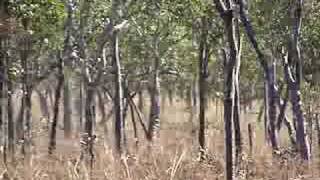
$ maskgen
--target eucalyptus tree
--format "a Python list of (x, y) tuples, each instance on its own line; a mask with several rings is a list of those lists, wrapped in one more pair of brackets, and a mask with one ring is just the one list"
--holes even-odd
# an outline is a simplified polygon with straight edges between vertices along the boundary
[(224, 70), (225, 76), (224, 83), (224, 112), (225, 134), (225, 145), (226, 167), (226, 179), (234, 179), (233, 164), (234, 166), (233, 157), (232, 124), (237, 117), (234, 115), (239, 116), (239, 110), (234, 107), (241, 108), (237, 105), (235, 105), (235, 95), (240, 93), (236, 91), (240, 88), (235, 87), (235, 83), (239, 75), (237, 65), (239, 66), (240, 60), (239, 53), (239, 38), (236, 37), (240, 35), (238, 31), (237, 33), (238, 25), (237, 18), (234, 13), (235, 1), (229, 0), (225, 3), (219, 0), (215, 0), (214, 2), (219, 13), (224, 22), (225, 30), (226, 41), (228, 45), (224, 51), (223, 49), (224, 63)]
[[(301, 99), (299, 93), (299, 79), (287, 79), (293, 77), (292, 70), (285, 59), (284, 66), (284, 72), (287, 85), (290, 90), (290, 100), (293, 107), (294, 121), (298, 124), (297, 129), (296, 137), (298, 149), (300, 151), (302, 159), (308, 160), (310, 155), (309, 152), (307, 140), (304, 128), (304, 118), (302, 114), (301, 104), (300, 103)], [(272, 103), (276, 101), (282, 101), (276, 88), (276, 84), (272, 72), (268, 67), (268, 63), (266, 55), (262, 52), (256, 39), (255, 34), (251, 22), (248, 17), (248, 10), (245, 5), (244, 1), (239, 1), (240, 9), (240, 16), (250, 41), (257, 54), (257, 55), (263, 68), (267, 86), (268, 84), (268, 98), (265, 98), (269, 101), (268, 105), (276, 106)], [(289, 41), (288, 53), (294, 53), (288, 57), (294, 56), (291, 60), (295, 60), (295, 63), (299, 62), (297, 57), (300, 55), (297, 55), (299, 50), (297, 46), (301, 23), (302, 1), (296, 1), (291, 4), (293, 15), (292, 22), (289, 27), (292, 27), (292, 29)], [(276, 116), (272, 115), (275, 113), (275, 107), (269, 109), (269, 122), (273, 124), (275, 121)], [(277, 149), (276, 139), (273, 128), (271, 127), (271, 140), (273, 148)], [(300, 75), (300, 69), (299, 66), (296, 70), (296, 74)], [(295, 47), (292, 51), (291, 47)], [(295, 78), (300, 78), (296, 76)]]

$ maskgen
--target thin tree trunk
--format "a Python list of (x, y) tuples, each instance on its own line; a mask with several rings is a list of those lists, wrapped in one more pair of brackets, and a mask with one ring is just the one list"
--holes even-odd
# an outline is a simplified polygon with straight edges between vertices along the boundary
[(53, 118), (51, 126), (49, 143), (48, 152), (49, 154), (53, 154), (53, 153), (56, 148), (56, 128), (58, 123), (59, 113), (59, 109), (61, 97), (61, 92), (64, 81), (63, 68), (63, 60), (60, 56), (59, 58), (59, 62), (58, 77), (58, 83), (55, 92), (55, 100), (54, 107)]
[(253, 131), (251, 123), (248, 123), (248, 134), (249, 148), (249, 155), (252, 156), (253, 154)]
[(7, 161), (7, 152), (8, 138), (7, 140), (8, 135), (7, 130), (8, 132), (8, 122), (10, 117), (8, 116), (9, 114), (10, 109), (9, 104), (10, 103), (9, 88), (10, 85), (8, 73), (9, 68), (8, 67), (8, 55), (7, 51), (9, 47), (8, 46), (8, 40), (9, 36), (7, 35), (1, 35), (0, 44), (0, 51), (1, 49), (0, 56), (0, 72), (1, 80), (0, 84), (1, 96), (0, 94), (1, 102), (1, 113), (0, 111), (1, 119), (1, 145), (3, 148), (3, 160), (6, 165)]
[[(235, 23), (237, 42), (238, 51), (234, 69), (234, 74), (235, 72), (234, 79), (234, 91), (235, 89), (234, 96), (234, 114), (233, 119), (234, 127), (235, 155), (235, 167), (240, 167), (240, 164), (242, 152), (242, 140), (240, 122), (240, 82), (239, 84), (240, 78), (240, 74), (241, 56), (242, 40), (240, 36), (239, 23), (236, 19)], [(236, 171), (239, 172), (239, 169)]]
[[(301, 79), (302, 73), (301, 75), (302, 62), (300, 52), (299, 43), (300, 33), (302, 18), (302, 12), (303, 0), (297, 0), (293, 2), (292, 9), (292, 30), (291, 35), (289, 39), (288, 56), (284, 63), (285, 78), (289, 87), (290, 93), (290, 98), (292, 105), (292, 111), (296, 120), (297, 128), (296, 133), (296, 137), (298, 148), (302, 158), (303, 159), (308, 161), (310, 158), (310, 149), (306, 132), (306, 128), (304, 124), (305, 123), (305, 119), (302, 111), (301, 100), (300, 86), (302, 78)], [(294, 76), (290, 65), (294, 64), (295, 62), (295, 67), (296, 71)]]
[(227, 0), (225, 4), (219, 0), (214, 0), (217, 9), (220, 15), (224, 22), (225, 32), (225, 36), (228, 46), (229, 55), (224, 51), (223, 55), (224, 59), (224, 111), (225, 133), (225, 146), (226, 150), (225, 154), (226, 158), (226, 179), (230, 180), (234, 179), (233, 160), (233, 153), (232, 128), (232, 124), (234, 116), (235, 94), (235, 87), (234, 85), (236, 77), (235, 76), (235, 70), (239, 53), (239, 48), (237, 43), (236, 34), (236, 22), (237, 20), (233, 13), (233, 4), (232, 0)]
[(276, 76), (275, 78), (276, 68), (275, 70), (276, 65), (274, 61), (273, 63), (269, 69), (269, 74), (267, 74), (268, 83), (267, 86), (267, 94), (268, 112), (268, 123), (269, 125), (268, 130), (269, 139), (271, 143), (272, 148), (274, 151), (278, 150), (278, 144), (276, 132), (276, 124), (277, 112), (276, 105), (277, 99), (275, 87), (276, 85)]
[(95, 91), (91, 84), (89, 83), (86, 90), (86, 94), (85, 113), (85, 138), (86, 136), (85, 140), (87, 153), (90, 155), (90, 167), (92, 168), (95, 155), (94, 154), (93, 149), (95, 137), (93, 130), (94, 130), (95, 112), (94, 97)]
[(139, 139), (138, 134), (137, 127), (135, 119), (134, 110), (132, 105), (129, 101), (131, 100), (128, 100), (128, 103), (130, 107), (131, 117), (132, 124), (133, 126), (134, 134), (134, 138), (136, 149), (138, 149), (139, 143)]
[(141, 88), (138, 92), (138, 108), (141, 109), (139, 110), (143, 112), (144, 108), (144, 102), (143, 95), (143, 91)]
[(120, 155), (125, 155), (126, 151), (125, 147), (124, 146), (124, 131), (123, 110), (123, 96), (121, 67), (120, 61), (118, 33), (117, 35), (116, 31), (113, 35), (112, 39), (113, 49), (113, 63), (115, 71), (115, 80), (114, 78), (115, 86), (115, 96), (114, 100), (115, 118), (115, 128), (116, 148), (117, 150)]
[(22, 39), (22, 43), (23, 45), (21, 54), (21, 63), (24, 70), (23, 79), (23, 94), (24, 102), (25, 104), (23, 105), (25, 117), (20, 120), (25, 124), (22, 126), (26, 127), (26, 130), (23, 130), (23, 145), (22, 150), (23, 154), (27, 154), (28, 155), (30, 154), (32, 139), (32, 119), (31, 112), (32, 104), (31, 100), (32, 92), (32, 85), (30, 73), (32, 70), (28, 64), (28, 59), (29, 51), (31, 47), (31, 39), (30, 35), (26, 34)]
[[(4, 140), (3, 126), (5, 119), (5, 105), (4, 100), (6, 92), (5, 91), (5, 77), (1, 76), (0, 77), (0, 99), (2, 100), (0, 103), (0, 140), (0, 146), (3, 146)], [(4, 40), (5, 40), (3, 35), (1, 35), (0, 38), (0, 74), (6, 75), (5, 74), (6, 63), (5, 58), (5, 50), (3, 46), (2, 45)]]
[(159, 37), (154, 37), (154, 50), (155, 54), (153, 68), (153, 76), (151, 88), (150, 92), (151, 98), (150, 114), (150, 118), (148, 132), (148, 140), (152, 142), (156, 137), (159, 133), (160, 127), (160, 81), (159, 77), (160, 67), (160, 63), (161, 61), (159, 53)]
[(319, 116), (319, 114), (316, 114), (315, 117), (315, 124), (317, 133), (318, 147), (320, 151), (320, 124), (319, 119), (320, 121)]
[(9, 68), (10, 66), (9, 59), (8, 57), (6, 58), (7, 64), (7, 75), (8, 79), (7, 86), (8, 91), (6, 92), (8, 93), (7, 98), (7, 112), (8, 130), (8, 155), (11, 160), (14, 161), (15, 143), (15, 139), (14, 135), (15, 135), (14, 129), (13, 110), (12, 99), (13, 89), (11, 80), (10, 75), (11, 77)]
[(105, 106), (104, 100), (102, 96), (101, 91), (97, 91), (96, 93), (98, 98), (98, 103), (99, 109), (101, 116), (100, 123), (101, 125), (101, 122), (105, 122), (106, 121), (106, 117)]
[(50, 119), (50, 115), (49, 108), (47, 100), (47, 97), (46, 93), (41, 92), (41, 90), (36, 90), (37, 94), (38, 94), (40, 107), (41, 111), (42, 117), (48, 120)]
[(16, 136), (19, 141), (22, 140), (24, 140), (24, 126), (25, 110), (25, 96), (23, 95), (21, 99), (20, 107), (18, 117), (17, 115), (16, 124)]
[(207, 44), (208, 28), (208, 20), (206, 17), (202, 17), (201, 22), (202, 26), (200, 43), (199, 52), (199, 132), (198, 137), (200, 149), (200, 159), (203, 160), (205, 159), (206, 148), (205, 129), (206, 110), (207, 98), (207, 93), (208, 89), (207, 88), (208, 84), (207, 83), (207, 79), (209, 75), (208, 71), (209, 51), (208, 42)]
[(63, 105), (64, 109), (64, 124), (63, 129), (64, 127), (64, 137), (66, 138), (70, 138), (72, 134), (72, 115), (71, 98), (71, 88), (70, 83), (71, 79), (69, 76), (70, 73), (66, 72), (64, 73), (68, 75), (66, 75), (64, 81), (64, 86), (63, 90), (64, 94), (63, 93), (64, 103)]
[(285, 60), (284, 67), (285, 75), (290, 91), (290, 99), (292, 106), (292, 111), (295, 117), (296, 123), (296, 138), (298, 151), (300, 152), (302, 159), (307, 160), (309, 160), (310, 156), (310, 149), (308, 144), (308, 140), (305, 127), (304, 124), (305, 120), (303, 114), (301, 104), (301, 100), (299, 87), (295, 80), (292, 79), (291, 69), (290, 68), (288, 64), (287, 60)]

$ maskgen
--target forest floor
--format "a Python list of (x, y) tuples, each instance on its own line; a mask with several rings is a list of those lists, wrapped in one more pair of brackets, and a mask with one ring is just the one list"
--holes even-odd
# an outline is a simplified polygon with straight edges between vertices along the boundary
[[(201, 180), (224, 179), (224, 130), (222, 111), (222, 103), (217, 108), (216, 104), (210, 104), (208, 108), (207, 125), (207, 134), (206, 139), (208, 150), (207, 160), (200, 163), (197, 145), (197, 118), (193, 116), (193, 126), (190, 122), (190, 111), (183, 102), (174, 102), (174, 106), (166, 104), (162, 110), (162, 127), (159, 140), (155, 142), (153, 146), (147, 143), (143, 136), (143, 131), (139, 130), (139, 146), (135, 146), (131, 125), (129, 125), (128, 137), (129, 157), (126, 165), (115, 156), (113, 144), (113, 129), (110, 121), (107, 139), (103, 139), (103, 127), (97, 126), (97, 132), (98, 138), (94, 148), (95, 156), (95, 160), (92, 169), (87, 162), (78, 163), (80, 152), (79, 138), (64, 139), (63, 132), (60, 128), (57, 134), (57, 148), (54, 155), (47, 155), (48, 137), (48, 130), (42, 130), (39, 123), (33, 123), (38, 125), (38, 132), (34, 139), (33, 155), (30, 157), (30, 161), (23, 161), (21, 157), (16, 156), (16, 163), (10, 163), (6, 168), (3, 164), (1, 170), (3, 179), (7, 176), (13, 179), (55, 180), (72, 179), (76, 180), (89, 179), (96, 179), (119, 180), (123, 179), (142, 180)], [(266, 180), (298, 180), (302, 179), (311, 180), (320, 180), (320, 161), (319, 148), (316, 144), (313, 146), (314, 156), (308, 165), (300, 163), (298, 159), (293, 157), (289, 154), (285, 155), (280, 158), (273, 158), (270, 147), (265, 144), (263, 122), (257, 123), (257, 109), (247, 114), (242, 114), (242, 135), (244, 143), (244, 152), (239, 179)], [(249, 155), (248, 148), (248, 135), (247, 126), (250, 122), (254, 128), (253, 150), (252, 155)], [(286, 148), (289, 142), (285, 127), (280, 134), (280, 141), (281, 147)], [(37, 110), (33, 110), (34, 120), (39, 118)]]

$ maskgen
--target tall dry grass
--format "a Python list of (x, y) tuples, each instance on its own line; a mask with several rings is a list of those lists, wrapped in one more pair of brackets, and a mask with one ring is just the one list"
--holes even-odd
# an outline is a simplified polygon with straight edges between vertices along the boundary
[[(139, 132), (140, 142), (138, 149), (135, 145), (131, 126), (128, 122), (128, 139), (129, 155), (126, 161), (126, 167), (124, 161), (119, 159), (114, 151), (113, 133), (112, 123), (109, 121), (109, 128), (108, 137), (103, 139), (103, 127), (97, 127), (98, 140), (95, 145), (95, 160), (92, 170), (86, 161), (79, 162), (79, 157), (80, 151), (78, 138), (69, 139), (69, 140), (64, 139), (62, 130), (58, 130), (57, 145), (57, 149), (55, 155), (51, 156), (47, 156), (48, 132), (42, 130), (38, 122), (35, 128), (34, 147), (32, 156), (30, 161), (26, 163), (19, 154), (14, 163), (10, 163), (6, 166), (2, 163), (0, 169), (1, 175), (1, 179), (9, 179), (60, 180), (64, 179), (77, 180), (96, 179), (119, 180), (123, 179), (142, 180), (201, 180), (224, 179), (224, 136), (222, 114), (222, 106), (217, 107), (212, 104), (209, 105), (207, 119), (207, 159), (203, 162), (199, 162), (198, 156), (197, 137), (197, 114), (193, 118), (193, 122), (191, 125), (190, 111), (183, 102), (175, 102), (173, 105), (165, 104), (161, 117), (162, 121), (162, 128), (160, 134), (160, 139), (152, 145), (148, 144), (143, 137), (142, 131)], [(299, 159), (290, 155), (284, 155), (279, 158), (273, 158), (270, 147), (264, 142), (264, 132), (262, 124), (257, 123), (257, 115), (253, 113), (248, 114), (243, 114), (241, 118), (242, 124), (242, 134), (244, 142), (244, 152), (242, 165), (239, 179), (268, 180), (266, 179), (281, 180), (308, 179), (313, 180), (320, 179), (320, 157), (319, 148), (314, 144), (314, 155), (312, 161), (308, 164), (299, 163)], [(253, 124), (254, 128), (254, 144), (252, 157), (248, 155), (247, 131), (246, 127), (249, 122)], [(284, 132), (280, 134), (281, 144), (283, 148), (287, 147), (289, 141), (283, 128)], [(38, 118), (37, 104), (34, 108), (34, 119)]]

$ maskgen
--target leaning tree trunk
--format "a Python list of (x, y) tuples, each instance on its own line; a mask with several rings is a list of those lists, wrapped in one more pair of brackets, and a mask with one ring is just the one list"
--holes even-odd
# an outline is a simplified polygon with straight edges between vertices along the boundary
[(296, 132), (296, 138), (298, 151), (300, 152), (301, 157), (305, 160), (309, 160), (310, 156), (310, 152), (307, 135), (306, 133), (306, 129), (304, 124), (305, 120), (303, 115), (301, 103), (301, 99), (299, 87), (296, 80), (292, 79), (292, 75), (291, 70), (287, 61), (286, 59), (285, 61), (284, 70), (287, 81), (290, 91), (290, 99), (292, 106), (292, 111), (295, 117), (296, 125), (297, 123)]
[[(292, 106), (292, 111), (294, 115), (297, 126), (296, 137), (298, 149), (301, 155), (302, 159), (306, 160), (310, 160), (310, 149), (306, 132), (305, 119), (302, 111), (301, 100), (300, 86), (302, 78), (300, 77), (302, 76), (301, 72), (302, 62), (300, 53), (299, 42), (300, 33), (302, 18), (302, 12), (303, 0), (297, 0), (293, 2), (292, 9), (292, 30), (291, 35), (289, 40), (288, 55), (287, 59), (285, 59), (284, 68), (286, 80), (290, 91), (290, 98)], [(292, 69), (289, 65), (294, 65), (296, 70), (295, 74), (293, 74)]]
[[(275, 89), (275, 85), (276, 85), (274, 80), (273, 73), (270, 69), (268, 65), (268, 62), (266, 57), (261, 50), (256, 39), (254, 31), (248, 16), (248, 6), (246, 6), (246, 4), (244, 0), (238, 0), (240, 11), (239, 9), (240, 17), (240, 18), (245, 28), (246, 33), (257, 55), (261, 65), (264, 71), (265, 79), (265, 104), (266, 110), (265, 112), (266, 118), (265, 122), (267, 123), (266, 126), (266, 137), (267, 135), (268, 137), (270, 128), (269, 128), (269, 124), (271, 121), (274, 125), (276, 115), (275, 102), (276, 97), (279, 97)], [(277, 140), (275, 134), (271, 133), (271, 139), (273, 145), (272, 146), (275, 150), (277, 147)]]
[(58, 75), (58, 83), (55, 92), (55, 101), (54, 105), (53, 118), (51, 126), (49, 143), (48, 152), (51, 155), (56, 148), (56, 129), (58, 121), (59, 115), (59, 109), (61, 96), (61, 92), (64, 81), (63, 68), (63, 60), (60, 56), (59, 58), (59, 62)]
[(201, 160), (205, 160), (205, 152), (206, 148), (205, 141), (205, 122), (207, 99), (207, 91), (208, 91), (207, 87), (208, 85), (207, 80), (209, 75), (208, 70), (209, 53), (209, 49), (207, 41), (208, 35), (208, 20), (206, 17), (202, 17), (201, 22), (202, 26), (200, 43), (199, 52), (199, 134), (198, 134), (200, 150), (200, 156)]

